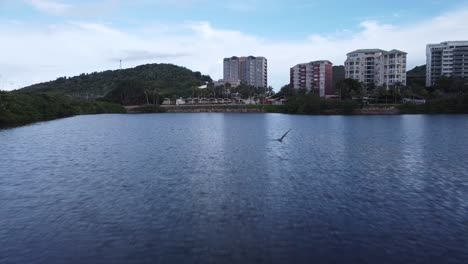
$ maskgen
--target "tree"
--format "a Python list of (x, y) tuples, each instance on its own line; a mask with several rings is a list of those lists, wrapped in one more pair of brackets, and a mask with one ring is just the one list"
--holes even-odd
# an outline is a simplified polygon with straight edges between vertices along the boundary
[(295, 95), (296, 92), (295, 91), (290, 84), (287, 84), (282, 87), (279, 92), (274, 95), (274, 98), (284, 98), (286, 99)]
[(439, 90), (444, 93), (449, 94), (461, 94), (468, 91), (468, 85), (467, 81), (463, 78), (457, 77), (453, 77), (443, 76), (437, 80), (434, 86), (435, 89)]
[(364, 90), (362, 84), (356, 80), (348, 78), (338, 83), (337, 82), (337, 87), (340, 93), (340, 98), (343, 100), (347, 99), (351, 99), (354, 97), (352, 96), (361, 97), (364, 95)]
[(149, 93), (152, 92), (148, 89), (144, 89), (144, 92), (146, 100), (146, 104), (149, 105), (150, 104), (149, 101)]
[(158, 87), (154, 87), (152, 91), (153, 99), (153, 105), (159, 105), (159, 89)]
[(387, 89), (386, 88), (381, 86), (382, 87), (378, 87), (377, 90), (378, 98), (380, 99), (385, 98), (385, 104), (389, 103), (388, 102), (388, 97), (389, 93)]
[(373, 94), (373, 92), (377, 89), (377, 85), (376, 87), (375, 83), (371, 83), (367, 85), (367, 91), (369, 94)]
[(410, 87), (403, 86), (400, 90), (401, 95), (405, 98), (409, 98), (413, 97), (413, 93)]
[(433, 99), (439, 99), (441, 98), (443, 93), (440, 91), (442, 90), (436, 89), (435, 90), (431, 92), (430, 97)]
[(396, 85), (393, 86), (390, 86), (388, 91), (389, 95), (393, 98), (393, 103), (396, 104), (400, 97), (401, 99), (400, 91), (399, 87)]
[(269, 86), (266, 88), (265, 95), (266, 96), (272, 96), (274, 93), (273, 87)]

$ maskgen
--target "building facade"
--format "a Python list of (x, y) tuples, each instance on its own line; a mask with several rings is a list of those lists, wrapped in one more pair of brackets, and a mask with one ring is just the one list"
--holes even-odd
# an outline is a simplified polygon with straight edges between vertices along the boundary
[(348, 78), (354, 79), (366, 85), (374, 84), (377, 86), (382, 86), (387, 88), (392, 85), (399, 84), (406, 85), (406, 69), (407, 53), (397, 50), (386, 51), (378, 49), (362, 49), (347, 54), (347, 59), (345, 62), (345, 77)]
[(231, 83), (238, 83), (239, 81), (248, 85), (265, 88), (268, 87), (268, 68), (267, 59), (263, 57), (258, 57), (251, 56), (247, 57), (233, 57), (224, 59), (224, 81)]
[(311, 92), (320, 96), (321, 97), (325, 97), (332, 94), (333, 66), (330, 61), (314, 61), (307, 63), (299, 64), (295, 66), (290, 69), (290, 82), (291, 86), (295, 89), (302, 89)]
[(468, 41), (450, 41), (437, 44), (428, 44), (426, 48), (426, 86), (428, 87), (433, 86), (438, 79), (442, 76), (451, 76), (464, 78), (468, 78)]

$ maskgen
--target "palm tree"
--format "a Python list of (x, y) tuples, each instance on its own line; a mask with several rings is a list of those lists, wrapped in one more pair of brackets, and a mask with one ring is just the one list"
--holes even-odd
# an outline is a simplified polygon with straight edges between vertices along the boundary
[(159, 89), (160, 88), (157, 87), (153, 88), (152, 92), (153, 98), (153, 105), (159, 105)]
[(149, 90), (145, 88), (144, 91), (144, 92), (146, 99), (146, 104), (149, 105), (150, 104), (149, 101), (149, 96), (150, 90)]

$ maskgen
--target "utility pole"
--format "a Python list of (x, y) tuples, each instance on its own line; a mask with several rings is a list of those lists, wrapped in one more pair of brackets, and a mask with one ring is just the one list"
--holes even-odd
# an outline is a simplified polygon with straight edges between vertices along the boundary
[(120, 70), (122, 70), (122, 60), (120, 58)]

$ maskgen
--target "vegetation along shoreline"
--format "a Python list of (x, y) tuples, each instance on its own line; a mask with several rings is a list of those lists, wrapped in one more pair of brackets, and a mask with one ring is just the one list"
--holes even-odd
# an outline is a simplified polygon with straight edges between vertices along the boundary
[(91, 73), (72, 77), (61, 77), (54, 81), (34, 85), (13, 91), (0, 91), (0, 127), (10, 127), (79, 115), (120, 113), (209, 113), (213, 112), (228, 113), (271, 113), (321, 115), (387, 115), (410, 114), (468, 114), (468, 83), (460, 79), (449, 77), (440, 78), (433, 87), (428, 88), (424, 87), (425, 73), (425, 66), (418, 67), (408, 72), (408, 84), (404, 86), (395, 85), (388, 89), (373, 86), (365, 87), (354, 79), (345, 79), (343, 66), (333, 66), (333, 90), (335, 95), (329, 98), (322, 98), (316, 94), (294, 89), (289, 85), (285, 85), (276, 94), (271, 87), (260, 88), (243, 84), (234, 87), (227, 83), (217, 87), (210, 77), (173, 64), (148, 64), (129, 69)]

